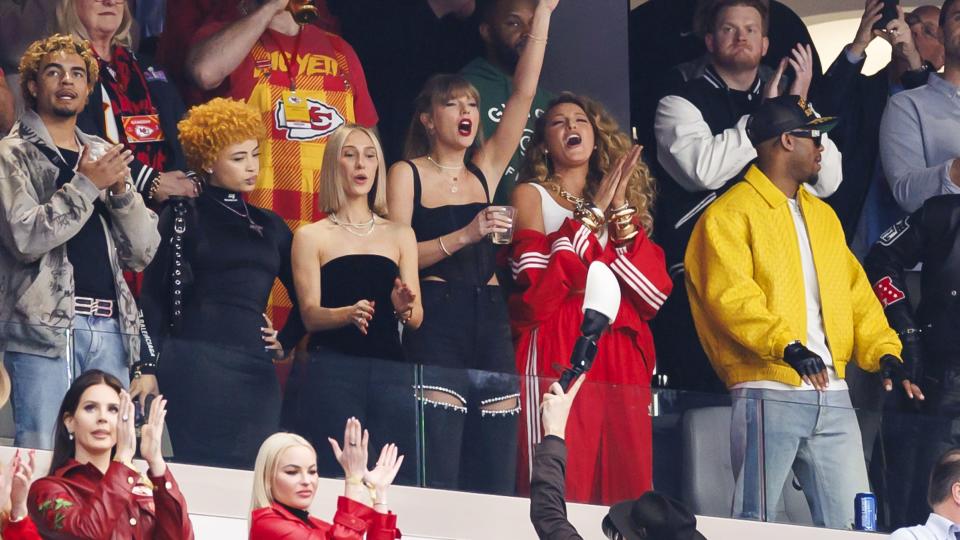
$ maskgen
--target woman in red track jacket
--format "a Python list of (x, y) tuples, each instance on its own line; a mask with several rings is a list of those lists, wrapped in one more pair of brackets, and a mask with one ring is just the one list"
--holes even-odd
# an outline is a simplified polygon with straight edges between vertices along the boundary
[[(311, 444), (298, 435), (287, 433), (275, 433), (263, 443), (257, 457), (254, 475), (253, 504), (250, 526), (250, 540), (391, 540), (402, 537), (396, 526), (397, 516), (388, 510), (386, 494), (403, 461), (394, 444), (385, 445), (373, 470), (367, 471), (367, 456), (368, 434), (357, 419), (351, 418), (346, 423), (343, 451), (335, 440), (329, 440), (334, 452), (345, 473), (345, 493), (338, 501), (337, 510), (332, 524), (310, 516), (308, 510), (313, 500), (318, 484), (316, 453)], [(368, 494), (372, 499), (372, 507), (364, 503)]]
[(587, 269), (592, 261), (605, 262), (613, 271), (621, 285), (622, 299), (617, 319), (599, 341), (599, 351), (567, 426), (571, 443), (567, 473), (567, 493), (569, 500), (608, 503), (636, 497), (652, 487), (652, 460), (649, 386), (655, 361), (653, 339), (647, 323), (657, 312), (672, 289), (661, 248), (647, 238), (652, 226), (653, 181), (636, 148), (599, 104), (583, 97), (562, 93), (538, 120), (521, 178), (527, 179), (514, 190), (513, 201), (518, 210), (518, 223), (510, 258), (516, 289), (510, 300), (511, 320), (516, 340), (517, 369), (523, 374), (522, 396), (527, 422), (521, 423), (520, 482), (522, 488), (529, 480), (530, 459), (541, 436), (538, 414), (539, 398), (567, 366), (579, 330)]

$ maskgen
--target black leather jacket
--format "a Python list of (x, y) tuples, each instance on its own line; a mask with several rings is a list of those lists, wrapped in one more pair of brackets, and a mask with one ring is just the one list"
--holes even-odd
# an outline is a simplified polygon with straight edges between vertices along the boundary
[[(927, 200), (921, 208), (886, 231), (872, 248), (863, 264), (875, 291), (883, 306), (890, 325), (898, 332), (904, 345), (903, 354), (905, 362), (913, 361), (922, 367), (923, 379), (937, 383), (943, 380), (944, 370), (960, 371), (960, 265), (960, 195), (942, 195)], [(921, 300), (915, 312), (911, 305), (906, 284), (907, 271), (918, 264), (922, 263), (921, 286)]]

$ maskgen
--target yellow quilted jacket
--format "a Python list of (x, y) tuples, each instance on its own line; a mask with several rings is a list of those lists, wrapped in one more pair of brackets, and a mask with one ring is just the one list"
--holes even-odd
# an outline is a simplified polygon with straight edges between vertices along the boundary
[[(785, 346), (794, 341), (806, 342), (805, 290), (798, 241), (787, 197), (754, 165), (742, 180), (708, 208), (695, 227), (685, 255), (686, 283), (693, 317), (700, 340), (715, 370), (728, 387), (747, 381), (766, 380), (800, 386), (800, 375), (782, 360)], [(847, 361), (854, 360), (867, 371), (877, 371), (883, 354), (900, 355), (901, 345), (897, 334), (892, 330), (859, 262), (847, 247), (842, 226), (831, 208), (801, 187), (797, 196), (807, 227), (820, 289), (822, 309), (827, 339), (838, 376), (843, 377)]]

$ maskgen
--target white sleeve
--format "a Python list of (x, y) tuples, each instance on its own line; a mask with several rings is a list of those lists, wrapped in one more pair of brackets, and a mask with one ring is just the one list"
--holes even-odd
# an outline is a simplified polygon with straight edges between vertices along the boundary
[(687, 100), (672, 94), (661, 99), (657, 108), (654, 127), (657, 141), (658, 159), (668, 174), (684, 189), (691, 192), (719, 189), (748, 165), (757, 155), (746, 133), (746, 123), (749, 116), (745, 115), (733, 126), (714, 136), (699, 109)]
[(842, 180), (842, 156), (835, 143), (824, 133), (822, 144), (824, 148), (821, 157), (821, 169), (819, 175), (819, 179), (816, 185), (810, 187), (810, 191), (817, 197), (822, 199), (828, 197), (837, 191)]

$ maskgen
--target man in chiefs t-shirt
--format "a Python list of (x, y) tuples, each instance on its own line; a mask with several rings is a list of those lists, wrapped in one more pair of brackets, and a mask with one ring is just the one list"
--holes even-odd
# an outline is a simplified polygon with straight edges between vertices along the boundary
[[(341, 38), (311, 25), (299, 26), (286, 8), (287, 0), (260, 0), (259, 5), (232, 22), (211, 22), (199, 30), (187, 58), (187, 73), (200, 88), (244, 101), (260, 111), (269, 135), (261, 145), (260, 172), (257, 188), (250, 196), (250, 203), (272, 210), (284, 218), (292, 230), (319, 219), (318, 194), (323, 154), (328, 136), (345, 123), (352, 122), (374, 128), (378, 120), (359, 60), (351, 46)], [(270, 303), (275, 324), (282, 324), (290, 304), (280, 288), (275, 288)]]

